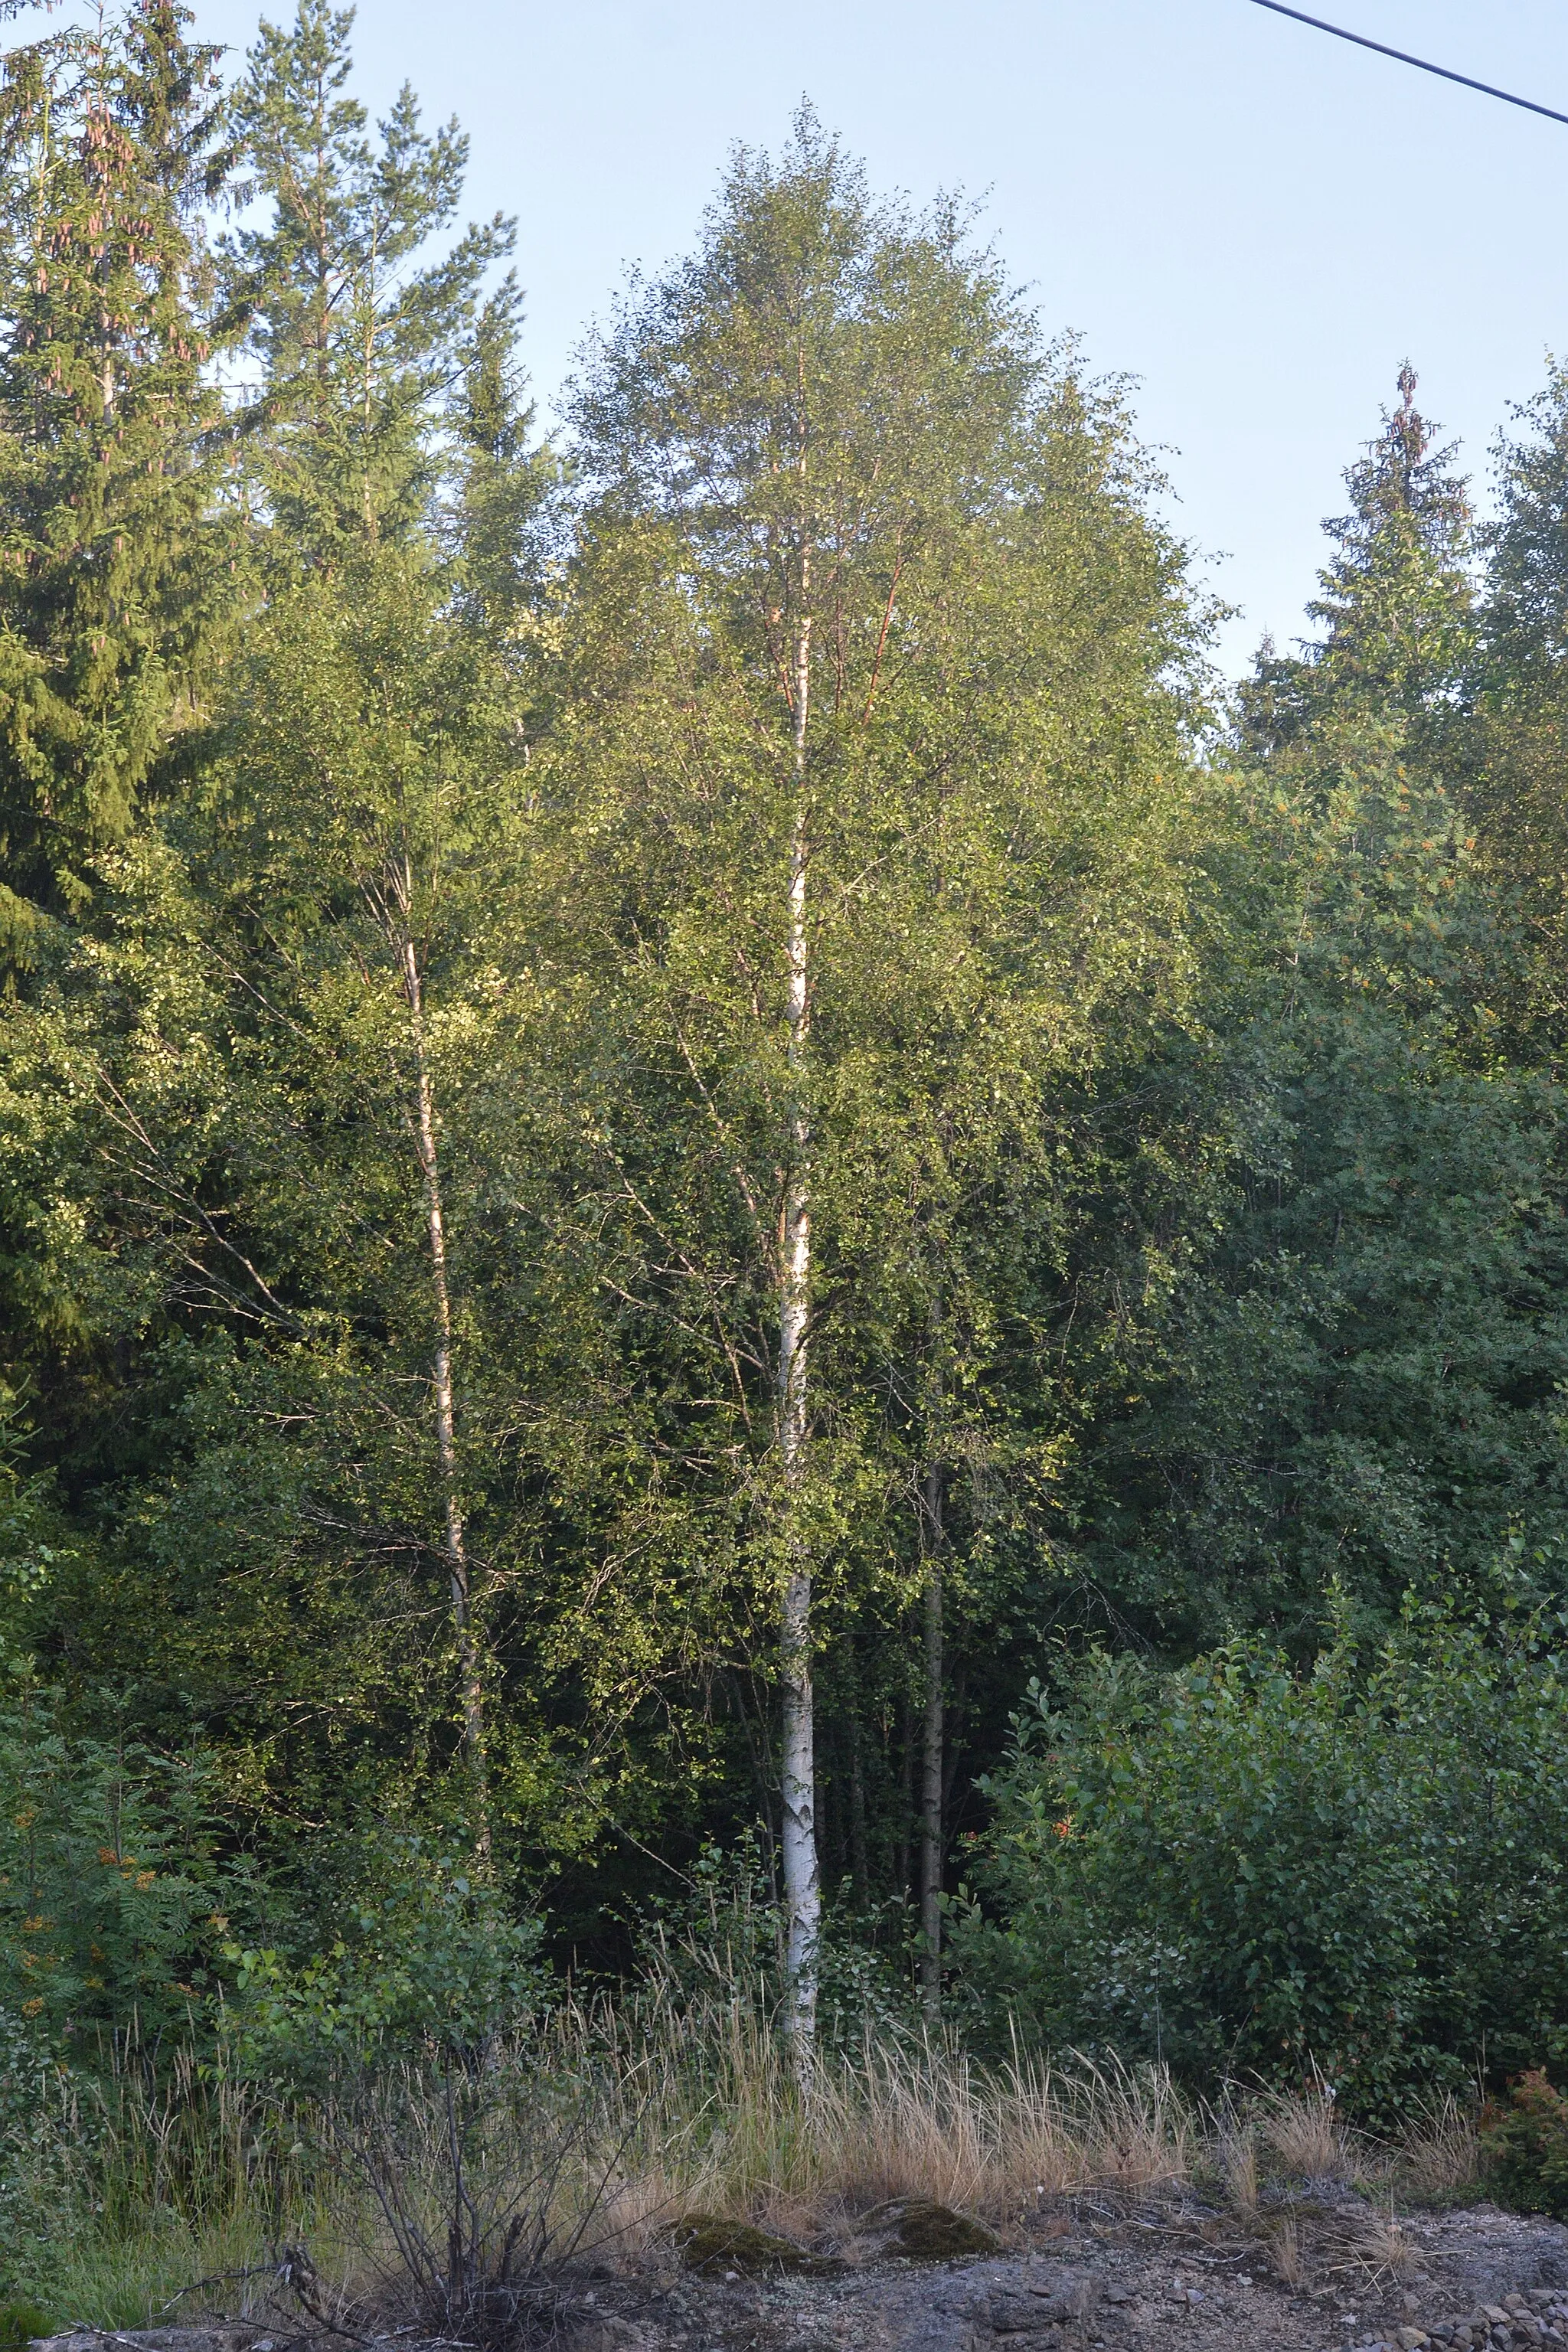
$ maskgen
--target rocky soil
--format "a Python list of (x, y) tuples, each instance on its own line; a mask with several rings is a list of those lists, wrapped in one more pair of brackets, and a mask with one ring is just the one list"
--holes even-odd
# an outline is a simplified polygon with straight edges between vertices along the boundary
[(1044, 2219), (1044, 2233), (1027, 2250), (931, 2264), (893, 2258), (829, 2278), (666, 2280), (637, 2307), (617, 2293), (600, 2342), (637, 2352), (1364, 2352), (1437, 2347), (1568, 2345), (1568, 2229), (1482, 2207), (1397, 2220), (1343, 2190), (1330, 2189), (1252, 2216), (1248, 2224), (1181, 2200), (1126, 2208), (1084, 2200), (1071, 2215)]
[[(648, 2273), (570, 2282), (546, 2329), (562, 2352), (1421, 2352), (1421, 2347), (1568, 2346), (1568, 2229), (1483, 2206), (1394, 2218), (1353, 2194), (1330, 2186), (1241, 2218), (1179, 2198), (1121, 2204), (1095, 2198), (1037, 2219), (1019, 2248), (935, 2261), (872, 2254), (835, 2268), (814, 2254), (815, 2275), (745, 2277), (700, 2247), (708, 2275), (681, 2266), (677, 2247)], [(384, 2352), (427, 2352), (416, 2328), (322, 2333), (279, 2312), (271, 2327), (235, 2324), (111, 2335), (85, 2330), (47, 2339), (36, 2352), (330, 2352), (377, 2346)], [(457, 2352), (458, 2338), (430, 2339), (428, 2352)]]

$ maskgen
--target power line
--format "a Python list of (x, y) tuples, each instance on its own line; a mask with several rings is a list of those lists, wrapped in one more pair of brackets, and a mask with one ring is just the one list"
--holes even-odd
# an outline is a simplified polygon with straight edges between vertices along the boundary
[(1567, 114), (1364, 37), (1282, 4), (1282, 0), (1254, 0), (1254, 4), (1351, 43), (1561, 123), (1568, 124)]

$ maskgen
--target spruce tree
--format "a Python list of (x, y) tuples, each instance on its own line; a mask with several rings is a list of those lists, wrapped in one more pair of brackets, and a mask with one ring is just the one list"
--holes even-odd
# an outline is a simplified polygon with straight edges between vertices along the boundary
[[(468, 1524), (487, 1501), (473, 1402), (485, 1354), (462, 1291), (477, 1278), (465, 1223), (477, 1182), (446, 1092), (491, 998), (498, 958), (479, 886), (497, 887), (521, 755), (523, 536), (538, 485), (510, 352), (516, 297), (479, 284), (505, 234), (477, 231), (411, 270), (410, 248), (457, 204), (465, 146), (454, 129), (426, 142), (407, 92), (379, 142), (344, 90), (348, 20), (308, 9), (291, 36), (267, 27), (237, 113), (262, 199), (222, 258), (257, 379), (235, 423), (260, 584), (211, 700), (198, 778), (150, 838), (105, 867), (100, 932), (57, 955), (46, 1002), (10, 1025), (8, 1115), (48, 1130), (77, 1166), (64, 1175), (35, 1134), (31, 1165), (49, 1216), (18, 1209), (29, 1282), (79, 1293), (57, 1427), (90, 1457), (88, 1355), (113, 1346), (120, 1426), (167, 1380), (183, 1426), (202, 1431), (142, 1487), (141, 1535), (122, 1528), (114, 1572), (140, 1578), (149, 1610), (113, 1630), (88, 1594), (78, 1614), (130, 1673), (144, 1631), (184, 1662), (187, 1686), (266, 1780), (267, 1730), (236, 1695), (237, 1641), (268, 1661), (277, 1703), (305, 1726), (294, 1768), (328, 1812), (363, 1797), (352, 1770), (328, 1801), (319, 1743), (362, 1739), (382, 1765), (400, 1737), (410, 1753), (406, 1786), (439, 1810), (447, 1763), (463, 1828), (489, 1842), (486, 1633)], [(396, 1619), (426, 1622), (428, 1672), (407, 1676), (400, 1710), (378, 1726), (369, 1684), (395, 1678), (381, 1634)], [(165, 1525), (231, 1572), (228, 1589), (190, 1588), (147, 1528)], [(68, 1202), (82, 1244), (68, 1272), (49, 1245)], [(300, 1638), (272, 1648), (290, 1617)]]
[(201, 222), (229, 170), (216, 48), (189, 39), (190, 15), (172, 0), (136, 0), (121, 14), (49, 36), (10, 56), (0, 100), (0, 948), (14, 961), (29, 961), (38, 914), (79, 911), (89, 898), (94, 857), (125, 838), (176, 737), (198, 708), (204, 654), (234, 593), (213, 499), (221, 456), (217, 407), (205, 373), (213, 332)]
[[(437, 470), (432, 425), (462, 377), (489, 271), (512, 247), (514, 226), (500, 215), (464, 232), (432, 259), (420, 257), (457, 216), (468, 144), (454, 121), (426, 134), (413, 91), (405, 85), (373, 135), (363, 104), (348, 93), (353, 11), (304, 0), (287, 31), (264, 20), (236, 100), (236, 128), (265, 219), (231, 231), (221, 247), (226, 296), (261, 379), (241, 424), (255, 451), (262, 500), (293, 562), (329, 562), (363, 541), (410, 535), (426, 523)], [(512, 313), (504, 294), (492, 312), (500, 341), (509, 341)]]
[(1568, 799), (1563, 785), (1564, 747), (1568, 742), (1568, 373), (1554, 362), (1541, 393), (1516, 412), (1514, 431), (1500, 439), (1496, 452), (1500, 512), (1486, 532), (1488, 564), (1478, 652), (1473, 665), (1465, 795), (1488, 863), (1520, 910), (1533, 943), (1529, 980), (1518, 1005), (1520, 1050), (1555, 1066), (1561, 1058), (1562, 1008), (1568, 996)]
[(1246, 696), (1236, 776), (1250, 834), (1244, 922), (1221, 1015), (1232, 1149), (1211, 1202), (1212, 1232), (1134, 1380), (1135, 1407), (1108, 1415), (1097, 1433), (1100, 1571), (1163, 1642), (1206, 1641), (1236, 1621), (1275, 1624), (1305, 1647), (1316, 1640), (1331, 1580), (1373, 1618), (1394, 1609), (1406, 1586), (1483, 1576), (1515, 1517), (1545, 1530), (1562, 1524), (1550, 1414), (1568, 1329), (1561, 1310), (1563, 1148), (1550, 1088), (1503, 1050), (1522, 976), (1510, 894), (1478, 848), (1470, 813), (1474, 644), (1466, 493), (1415, 405), (1407, 369), (1399, 408), (1348, 478), (1352, 511), (1328, 525), (1332, 551), (1312, 614), (1325, 632), (1298, 662), (1263, 664)]
[(1453, 453), (1415, 405), (1417, 379), (1407, 362), (1398, 376), (1399, 405), (1384, 415), (1383, 430), (1345, 476), (1351, 509), (1323, 523), (1333, 552), (1320, 577), (1321, 593), (1306, 609), (1321, 634), (1296, 657), (1281, 657), (1266, 646), (1241, 701), (1245, 740), (1266, 755), (1330, 719), (1374, 718), (1401, 724), (1413, 754), (1432, 743), (1466, 672), (1473, 639), (1472, 593), (1467, 567), (1473, 535), (1467, 484), (1452, 467)]

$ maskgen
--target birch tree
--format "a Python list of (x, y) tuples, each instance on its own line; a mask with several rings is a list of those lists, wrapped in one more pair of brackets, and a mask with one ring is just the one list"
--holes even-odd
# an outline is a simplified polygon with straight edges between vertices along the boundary
[[(820, 1927), (813, 1667), (851, 1558), (884, 1578), (889, 1478), (879, 1458), (871, 1387), (847, 1386), (844, 1331), (872, 1312), (871, 1260), (906, 1215), (935, 1116), (923, 1036), (1007, 1037), (993, 1129), (1016, 1124), (1048, 996), (1050, 1022), (1081, 1028), (1063, 1009), (1068, 960), (1079, 959), (1080, 1006), (1091, 1007), (1113, 957), (1086, 954), (1077, 924), (1084, 876), (1068, 882), (1054, 931), (1043, 910), (1029, 911), (1073, 829), (1105, 846), (1127, 814), (1126, 785), (1157, 741), (1168, 780), (1184, 771), (1174, 699), (1157, 681), (1188, 639), (1178, 554), (1148, 523), (1121, 425), (1068, 389), (990, 260), (951, 206), (924, 216), (870, 198), (862, 175), (804, 110), (779, 161), (742, 152), (689, 263), (636, 289), (590, 357), (575, 409), (581, 460), (598, 487), (584, 521), (552, 783), (578, 827), (567, 904), (603, 1010), (619, 997), (635, 1038), (633, 1091), (658, 1070), (668, 1094), (607, 1108), (600, 1237), (617, 1234), (616, 1282), (630, 1311), (658, 1317), (678, 1348), (692, 1351), (691, 1407), (679, 1474), (741, 1491), (752, 1563), (766, 1566), (779, 1695), (779, 1823), (790, 2032), (809, 2065)], [(1022, 988), (1015, 1016), (992, 993), (999, 957), (1054, 965), (1052, 986)], [(1061, 821), (1047, 824), (1048, 768), (1094, 711)], [(935, 1697), (927, 1708), (938, 1747), (940, 1539), (922, 1549)], [(1121, 814), (1090, 808), (1098, 777)]]

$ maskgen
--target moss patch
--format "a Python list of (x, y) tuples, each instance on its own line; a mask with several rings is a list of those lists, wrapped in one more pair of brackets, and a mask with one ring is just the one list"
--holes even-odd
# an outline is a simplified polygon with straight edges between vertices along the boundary
[(881, 2204), (861, 2218), (858, 2234), (879, 2242), (882, 2251), (911, 2259), (933, 2261), (995, 2253), (1000, 2250), (1000, 2239), (984, 2225), (934, 2201), (915, 2198), (901, 2198)]
[(791, 2275), (824, 2276), (842, 2267), (835, 2259), (816, 2253), (792, 2241), (771, 2234), (750, 2224), (698, 2212), (685, 2217), (671, 2231), (671, 2240), (686, 2269), (710, 2276), (733, 2272), (744, 2277)]

